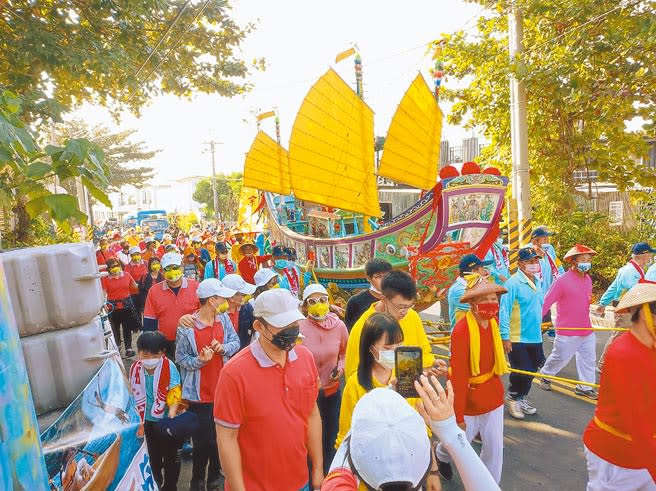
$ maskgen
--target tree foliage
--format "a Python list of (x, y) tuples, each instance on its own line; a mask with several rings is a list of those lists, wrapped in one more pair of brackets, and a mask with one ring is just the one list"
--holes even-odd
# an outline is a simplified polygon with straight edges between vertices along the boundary
[[(516, 0), (523, 13), (525, 53), (521, 59), (510, 60), (508, 54), (508, 11), (511, 1), (495, 1), (496, 10), (478, 20), (477, 33), (472, 36), (461, 31), (444, 36), (443, 56), (446, 74), (469, 83), (464, 89), (444, 89), (442, 95), (455, 102), (449, 118), (450, 123), (480, 128), (491, 144), (484, 150), (481, 161), (510, 169), (510, 123), (509, 78), (511, 72), (526, 83), (528, 94), (528, 122), (532, 204), (537, 220), (553, 224), (561, 217), (575, 209), (573, 195), (577, 192), (573, 171), (580, 170), (598, 171), (600, 181), (615, 183), (621, 191), (635, 183), (656, 187), (656, 171), (635, 162), (635, 158), (646, 157), (647, 149), (644, 136), (654, 136), (654, 110), (656, 103), (656, 1), (600, 0), (592, 2), (562, 2), (554, 0)], [(639, 131), (628, 131), (625, 123), (637, 117), (643, 117), (648, 123)], [(478, 4), (490, 6), (490, 1), (478, 0)]]
[[(62, 113), (85, 101), (106, 106), (114, 102), (119, 110), (126, 107), (136, 112), (154, 95), (167, 93), (188, 97), (195, 92), (216, 93), (225, 96), (233, 96), (249, 89), (245, 81), (250, 66), (236, 54), (243, 40), (253, 29), (253, 25), (239, 26), (230, 16), (230, 6), (227, 0), (167, 1), (163, 0), (12, 0), (0, 4), (0, 85), (24, 96), (27, 120), (31, 122), (53, 118), (57, 121)], [(263, 67), (263, 60), (253, 60), (253, 66)]]
[(30, 228), (32, 220), (38, 217), (47, 216), (54, 220), (66, 233), (71, 231), (69, 220), (85, 223), (87, 218), (79, 209), (77, 199), (61, 189), (59, 183), (78, 177), (94, 198), (107, 205), (112, 206), (105, 192), (109, 171), (104, 163), (102, 149), (84, 139), (66, 139), (61, 146), (51, 145), (41, 148), (27, 126), (21, 119), (21, 99), (9, 91), (1, 91), (0, 96), (0, 207), (11, 212), (13, 236), (18, 244), (28, 243), (34, 231)]
[[(217, 174), (216, 181), (218, 200), (218, 213), (221, 220), (225, 222), (234, 222), (238, 220), (239, 206), (239, 202), (241, 191), (243, 174), (240, 172), (234, 172), (226, 175), (222, 174)], [(204, 213), (207, 218), (213, 218), (214, 212), (212, 182), (212, 178), (206, 178), (199, 181), (194, 192), (193, 197), (195, 201), (204, 205)]]
[(135, 166), (134, 163), (150, 161), (160, 150), (148, 150), (144, 142), (131, 142), (131, 137), (137, 130), (126, 130), (118, 132), (112, 132), (106, 127), (102, 125), (90, 127), (78, 118), (58, 125), (56, 129), (56, 134), (66, 139), (75, 138), (84, 138), (92, 142), (103, 150), (105, 157), (105, 162), (109, 170), (108, 191), (116, 190), (124, 185), (131, 185), (139, 188), (154, 176), (154, 168), (145, 166)]

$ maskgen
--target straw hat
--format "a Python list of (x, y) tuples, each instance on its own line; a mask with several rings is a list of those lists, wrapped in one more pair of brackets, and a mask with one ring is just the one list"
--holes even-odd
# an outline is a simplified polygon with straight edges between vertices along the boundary
[(248, 240), (247, 240), (240, 244), (239, 249), (240, 252), (243, 253), (243, 248), (247, 246), (250, 246), (254, 248), (256, 252), (258, 249), (257, 247), (252, 241)]
[(507, 289), (496, 283), (483, 279), (472, 287), (466, 290), (460, 300), (461, 303), (466, 303), (471, 302), (477, 298), (491, 293), (498, 294), (502, 294), (507, 293)]
[(626, 292), (615, 309), (616, 313), (626, 312), (633, 307), (636, 307), (648, 303), (656, 302), (656, 282), (641, 281)]
[(583, 254), (587, 254), (596, 255), (596, 251), (584, 245), (580, 244), (577, 244), (569, 250), (565, 255), (563, 259), (565, 261), (567, 261), (575, 256)]

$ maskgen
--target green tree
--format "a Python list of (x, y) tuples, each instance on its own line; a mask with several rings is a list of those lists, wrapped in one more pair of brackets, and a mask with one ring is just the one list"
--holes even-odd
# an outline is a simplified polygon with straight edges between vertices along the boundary
[(30, 244), (36, 230), (34, 221), (45, 216), (53, 220), (68, 234), (71, 230), (69, 219), (85, 224), (87, 217), (80, 212), (76, 198), (63, 191), (59, 183), (76, 178), (80, 180), (94, 198), (109, 206), (110, 202), (103, 189), (107, 187), (109, 170), (103, 161), (103, 153), (100, 147), (83, 139), (66, 139), (61, 146), (51, 145), (41, 148), (27, 126), (21, 119), (21, 99), (7, 90), (0, 92), (0, 208), (11, 217), (10, 242), (21, 245)]
[(154, 171), (153, 167), (135, 166), (134, 163), (150, 161), (160, 150), (147, 150), (145, 142), (133, 142), (130, 138), (137, 130), (126, 130), (118, 132), (112, 132), (106, 127), (102, 125), (90, 127), (78, 118), (58, 125), (56, 129), (57, 135), (66, 138), (84, 138), (95, 144), (103, 150), (105, 157), (105, 162), (109, 170), (108, 191), (116, 190), (125, 184), (139, 187), (154, 176)]
[[(469, 35), (462, 31), (444, 36), (443, 54), (445, 73), (469, 84), (462, 89), (443, 89), (443, 96), (455, 102), (448, 122), (481, 129), (490, 143), (479, 160), (510, 170), (510, 131), (509, 76), (512, 72), (527, 84), (528, 96), (529, 155), (531, 168), (531, 197), (536, 219), (553, 225), (576, 209), (573, 196), (577, 193), (574, 177), (575, 170), (597, 170), (600, 181), (611, 182), (623, 190), (635, 183), (652, 187), (656, 185), (656, 171), (636, 163), (635, 159), (647, 155), (645, 136), (654, 136), (654, 111), (656, 100), (656, 2), (599, 0), (592, 2), (561, 2), (553, 0), (516, 0), (524, 15), (524, 41), (527, 48), (522, 59), (510, 60), (508, 54), (508, 11), (511, 1), (495, 1), (496, 10), (478, 19), (476, 35)], [(626, 122), (640, 116), (649, 122), (639, 131), (627, 131)], [(478, 4), (490, 6), (490, 1), (476, 0)]]
[(263, 60), (254, 60), (251, 65), (237, 55), (244, 38), (253, 30), (253, 25), (240, 26), (229, 16), (231, 7), (227, 0), (13, 0), (0, 3), (0, 84), (24, 97), (27, 120), (31, 122), (45, 121), (50, 118), (59, 119), (61, 113), (85, 102), (106, 106), (116, 103), (116, 109), (128, 108), (135, 112), (156, 94), (165, 93), (188, 97), (197, 92), (214, 93), (230, 97), (248, 90), (249, 84), (245, 82), (250, 66), (263, 68)]
[[(238, 218), (239, 206), (239, 200), (241, 192), (243, 174), (240, 172), (234, 172), (226, 175), (222, 174), (217, 174), (216, 181), (218, 200), (218, 211), (220, 219), (227, 222), (236, 222)], [(194, 201), (204, 205), (204, 213), (207, 218), (213, 218), (214, 212), (212, 182), (212, 178), (204, 178), (197, 183), (193, 196)]]

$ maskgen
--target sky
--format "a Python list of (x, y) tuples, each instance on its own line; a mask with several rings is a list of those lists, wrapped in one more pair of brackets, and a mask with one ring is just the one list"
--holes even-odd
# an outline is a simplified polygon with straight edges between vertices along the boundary
[[(245, 156), (256, 133), (255, 113), (276, 109), (280, 117), (282, 144), (286, 147), (297, 110), (311, 85), (331, 66), (350, 84), (355, 85), (352, 57), (334, 65), (335, 55), (356, 43), (362, 57), (365, 100), (375, 112), (375, 135), (384, 135), (398, 103), (419, 70), (430, 84), (429, 69), (432, 64), (426, 44), (446, 33), (461, 29), (472, 29), (482, 10), (480, 6), (460, 0), (410, 0), (403, 2), (360, 0), (233, 0), (232, 17), (241, 24), (254, 22), (257, 28), (244, 42), (241, 48), (243, 60), (265, 57), (268, 68), (249, 77), (255, 88), (247, 94), (229, 99), (213, 95), (199, 94), (190, 100), (160, 95), (144, 108), (140, 118), (125, 112), (118, 125), (104, 108), (85, 105), (70, 116), (83, 119), (90, 124), (103, 124), (112, 129), (137, 129), (134, 140), (146, 142), (148, 148), (162, 150), (148, 165), (156, 168), (155, 183), (185, 177), (211, 175), (211, 157), (205, 142), (212, 140), (223, 142), (215, 148), (217, 172), (242, 171)], [(469, 132), (445, 124), (441, 137), (457, 142)], [(274, 137), (274, 122), (272, 118), (262, 122), (262, 128)]]

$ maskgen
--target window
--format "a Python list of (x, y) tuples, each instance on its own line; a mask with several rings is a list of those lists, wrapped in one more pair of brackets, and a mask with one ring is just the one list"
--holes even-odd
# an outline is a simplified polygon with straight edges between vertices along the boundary
[(609, 201), (609, 207), (608, 212), (610, 220), (612, 225), (619, 225), (623, 224), (623, 201)]

